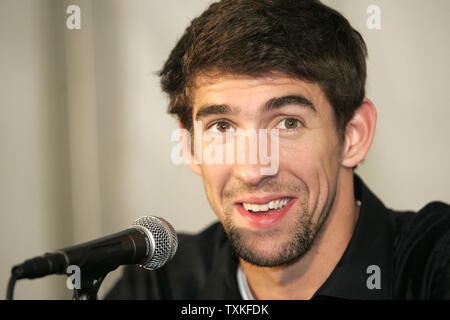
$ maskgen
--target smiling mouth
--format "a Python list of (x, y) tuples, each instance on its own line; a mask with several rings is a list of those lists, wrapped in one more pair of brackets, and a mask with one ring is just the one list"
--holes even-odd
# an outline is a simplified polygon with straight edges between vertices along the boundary
[(290, 198), (288, 197), (286, 198), (282, 198), (274, 200), (271, 201), (263, 204), (247, 203), (240, 203), (241, 206), (248, 212), (254, 214), (260, 214), (258, 215), (265, 214), (280, 211), (294, 198)]

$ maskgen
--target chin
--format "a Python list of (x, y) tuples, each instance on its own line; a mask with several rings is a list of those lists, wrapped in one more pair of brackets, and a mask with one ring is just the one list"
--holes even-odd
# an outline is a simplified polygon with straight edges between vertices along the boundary
[(309, 228), (297, 229), (296, 232), (287, 232), (283, 230), (272, 230), (264, 232), (257, 232), (236, 228), (231, 228), (228, 234), (231, 244), (237, 256), (251, 264), (263, 267), (275, 267), (290, 264), (301, 258), (309, 249), (313, 241), (313, 237)]

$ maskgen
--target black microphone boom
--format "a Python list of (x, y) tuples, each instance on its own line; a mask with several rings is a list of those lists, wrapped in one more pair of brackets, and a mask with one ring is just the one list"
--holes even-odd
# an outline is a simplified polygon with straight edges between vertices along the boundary
[(69, 247), (28, 260), (12, 268), (12, 275), (17, 279), (25, 278), (32, 279), (52, 274), (66, 274), (68, 266), (75, 265), (79, 267), (82, 274), (93, 277), (105, 275), (121, 265), (138, 264), (142, 267), (153, 270), (161, 267), (174, 256), (178, 245), (177, 236), (172, 226), (162, 218), (149, 216), (138, 218), (132, 227), (123, 231), (78, 245)]

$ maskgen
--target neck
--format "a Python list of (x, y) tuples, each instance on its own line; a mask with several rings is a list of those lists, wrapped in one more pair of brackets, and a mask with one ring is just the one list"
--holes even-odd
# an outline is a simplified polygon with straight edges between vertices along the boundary
[(248, 282), (255, 299), (310, 299), (330, 275), (341, 258), (350, 241), (358, 218), (359, 208), (355, 203), (353, 181), (353, 174), (351, 177), (341, 176), (338, 180), (335, 202), (330, 211), (328, 217), (317, 234), (309, 250), (298, 260), (292, 264), (275, 267), (258, 267), (240, 259), (242, 267), (247, 277)]

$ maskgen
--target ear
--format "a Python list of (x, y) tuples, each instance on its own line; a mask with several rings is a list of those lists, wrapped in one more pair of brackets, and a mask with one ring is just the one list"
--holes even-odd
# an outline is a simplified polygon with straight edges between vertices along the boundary
[(352, 168), (359, 164), (366, 156), (372, 143), (375, 131), (377, 117), (377, 113), (374, 104), (369, 99), (365, 98), (358, 108), (349, 122), (346, 127), (345, 138), (342, 161), (342, 165), (349, 168)]
[(185, 163), (187, 163), (189, 168), (196, 174), (200, 175), (201, 177), (202, 173), (200, 165), (195, 162), (195, 158), (193, 152), (194, 149), (192, 148), (191, 147), (193, 139), (189, 133), (189, 131), (184, 128), (180, 120), (179, 122), (179, 128), (185, 132), (187, 134), (181, 134), (181, 141), (182, 153)]

